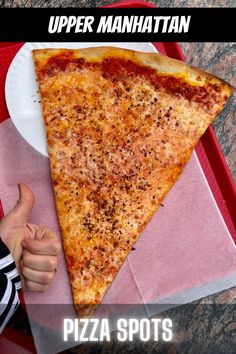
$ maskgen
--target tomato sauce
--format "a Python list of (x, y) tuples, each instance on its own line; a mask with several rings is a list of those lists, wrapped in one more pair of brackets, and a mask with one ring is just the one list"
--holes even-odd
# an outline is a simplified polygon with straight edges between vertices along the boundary
[(182, 97), (190, 101), (194, 101), (198, 103), (206, 105), (208, 108), (212, 101), (212, 100), (217, 101), (217, 95), (220, 91), (220, 85), (205, 82), (204, 86), (194, 85), (188, 82), (183, 78), (172, 75), (158, 73), (155, 69), (147, 66), (141, 65), (130, 60), (119, 58), (107, 58), (99, 62), (87, 62), (82, 58), (75, 58), (72, 53), (65, 53), (65, 55), (54, 56), (49, 59), (45, 68), (40, 71), (42, 75), (54, 76), (56, 72), (65, 71), (70, 66), (71, 69), (77, 69), (88, 68), (92, 70), (100, 70), (103, 78), (112, 80), (113, 82), (122, 80), (127, 81), (129, 77), (134, 78), (138, 76), (148, 81), (157, 90), (163, 89), (168, 93), (178, 97)]

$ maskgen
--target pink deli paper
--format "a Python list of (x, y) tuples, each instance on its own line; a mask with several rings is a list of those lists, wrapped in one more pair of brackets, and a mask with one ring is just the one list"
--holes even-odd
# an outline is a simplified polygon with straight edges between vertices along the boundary
[[(156, 302), (168, 304), (170, 308), (174, 304), (182, 304), (230, 287), (236, 285), (236, 251), (235, 246), (213, 197), (195, 153), (191, 158), (180, 178), (172, 189), (155, 215), (142, 234), (122, 267), (103, 300), (103, 304), (143, 304)], [(30, 218), (30, 222), (49, 226), (60, 236), (50, 176), (48, 159), (34, 150), (17, 132), (10, 119), (0, 125), (0, 193), (5, 213), (10, 211), (18, 197), (16, 185), (20, 182), (28, 183), (36, 197), (36, 202)], [(32, 293), (25, 291), (24, 296), (31, 323), (36, 346), (39, 353), (53, 353), (64, 349), (70, 345), (58, 346), (52, 339), (46, 351), (44, 344), (44, 333), (38, 329), (35, 323), (39, 322), (41, 327), (43, 322), (46, 328), (66, 316), (62, 313), (55, 315), (55, 309), (52, 305), (51, 323), (44, 322), (47, 314), (38, 313), (31, 304), (70, 304), (68, 317), (76, 317), (73, 305), (70, 287), (63, 252), (59, 255), (58, 269), (54, 281), (47, 292), (43, 294)], [(149, 316), (153, 314), (146, 306), (146, 312)]]

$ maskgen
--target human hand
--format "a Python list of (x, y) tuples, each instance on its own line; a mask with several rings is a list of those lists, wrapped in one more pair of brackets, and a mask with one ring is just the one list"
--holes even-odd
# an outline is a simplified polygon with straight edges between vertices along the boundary
[[(47, 228), (27, 223), (30, 212), (34, 204), (34, 196), (31, 190), (24, 184), (18, 184), (19, 194), (19, 199), (12, 211), (3, 218), (0, 222), (0, 236), (2, 240), (6, 245), (10, 251), (15, 262), (18, 270), (24, 278), (23, 279), (24, 284), (30, 291), (45, 291), (52, 280), (54, 276), (57, 263), (57, 255), (60, 249), (60, 244), (55, 234)], [(25, 248), (23, 252), (23, 247)]]
[(56, 234), (46, 227), (40, 227), (36, 225), (28, 224), (28, 226), (34, 238), (33, 239), (27, 238), (23, 240), (23, 256), (20, 265), (21, 271), (24, 277), (24, 282), (27, 289), (34, 292), (42, 292), (46, 291), (49, 285), (54, 277), (57, 266), (57, 256), (61, 248), (60, 244), (57, 238)]

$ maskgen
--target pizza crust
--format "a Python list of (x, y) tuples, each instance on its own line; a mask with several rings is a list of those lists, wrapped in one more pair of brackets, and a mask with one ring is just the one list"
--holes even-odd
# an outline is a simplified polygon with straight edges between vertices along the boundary
[[(158, 53), (148, 53), (113, 47), (105, 46), (107, 47), (98, 47), (86, 48), (73, 51), (73, 56), (78, 59), (83, 57), (86, 61), (95, 62), (100, 62), (104, 59), (110, 57), (118, 57), (129, 60), (141, 65), (146, 65), (156, 70), (160, 73), (184, 77), (188, 81), (197, 85), (207, 83), (205, 82), (221, 83), (224, 88), (224, 92), (230, 94), (234, 88), (223, 80), (209, 73), (205, 72), (182, 61), (176, 60), (160, 54)], [(47, 60), (53, 56), (57, 56), (58, 55), (63, 56), (68, 54), (71, 55), (72, 51), (67, 49), (47, 49), (43, 50), (33, 50), (33, 54), (35, 62), (40, 61), (40, 67), (47, 63)]]

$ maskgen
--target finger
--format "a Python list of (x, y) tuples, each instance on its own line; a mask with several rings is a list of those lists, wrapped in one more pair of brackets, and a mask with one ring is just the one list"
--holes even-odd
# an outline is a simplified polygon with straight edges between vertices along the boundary
[(50, 239), (35, 240), (37, 239), (24, 239), (22, 243), (23, 247), (30, 252), (36, 255), (49, 255), (56, 256), (59, 252), (61, 248), (59, 241), (56, 239), (52, 239), (48, 238)]
[(38, 226), (34, 224), (28, 223), (26, 223), (26, 227), (29, 238), (33, 238), (32, 239), (36, 238), (37, 230)]
[(40, 226), (38, 227), (37, 228), (35, 238), (39, 240), (49, 238), (53, 238), (57, 239), (57, 237), (55, 233), (47, 227), (45, 226)]
[(22, 223), (26, 223), (31, 210), (32, 210), (34, 203), (34, 197), (33, 193), (28, 186), (22, 183), (21, 182), (18, 186), (19, 192), (19, 198), (17, 202), (12, 211)]
[(57, 267), (57, 257), (55, 256), (37, 255), (33, 254), (25, 249), (24, 248), (23, 255), (23, 264), (29, 268), (40, 271), (55, 271)]
[(25, 280), (25, 286), (29, 291), (34, 292), (43, 292), (47, 291), (48, 287), (48, 285), (42, 284), (35, 282), (34, 282), (30, 280)]
[(43, 238), (53, 238), (57, 239), (57, 237), (56, 233), (55, 233), (46, 226), (39, 226), (35, 224), (28, 223), (27, 222), (26, 227), (29, 233), (30, 237), (35, 239), (40, 240)]
[(30, 268), (29, 268), (23, 264), (21, 268), (21, 271), (26, 280), (30, 280), (39, 283), (49, 285), (54, 277), (55, 272), (45, 272), (34, 270)]

